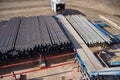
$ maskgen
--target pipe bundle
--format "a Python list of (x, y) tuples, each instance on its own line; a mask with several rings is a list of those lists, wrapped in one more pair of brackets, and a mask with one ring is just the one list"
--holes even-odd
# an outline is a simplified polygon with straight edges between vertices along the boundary
[[(103, 25), (101, 23), (95, 23), (95, 22), (93, 22), (93, 21), (89, 20), (98, 30), (101, 31), (102, 33), (111, 39), (113, 43), (119, 43), (120, 42), (120, 30), (111, 26), (111, 28), (108, 29), (112, 32), (111, 34), (109, 31), (105, 30), (105, 28), (103, 28), (103, 25), (105, 26), (104, 24), (106, 23), (103, 24)], [(113, 35), (112, 33), (114, 33)], [(106, 28), (108, 28), (106, 27)]]
[(93, 23), (94, 26), (99, 30), (106, 36), (112, 40), (112, 42), (115, 42), (116, 43), (120, 41), (119, 36), (120, 35), (117, 35), (115, 36), (109, 33), (104, 29), (100, 26), (98, 25), (100, 24)]
[(4, 26), (0, 31), (0, 58), (1, 60), (0, 61), (5, 60), (3, 59), (11, 58), (11, 53), (14, 49), (14, 47), (17, 35), (18, 30), (20, 23), (20, 18), (13, 18), (9, 20), (5, 28)]
[(111, 43), (111, 39), (107, 36), (105, 35), (100, 31), (91, 23), (84, 17), (81, 15), (70, 15), (72, 16), (69, 15), (67, 16), (66, 17), (66, 18), (77, 32), (82, 38), (85, 42), (85, 43), (89, 45), (93, 45), (97, 43), (109, 43), (110, 44)]
[(40, 54), (44, 55), (60, 53), (69, 52), (73, 51), (73, 47), (71, 43), (62, 30), (58, 24), (53, 17), (49, 16), (39, 16), (35, 17), (23, 17), (13, 18), (8, 21), (7, 26), (2, 28), (2, 30), (0, 30), (0, 61), (8, 60), (21, 59), (29, 57), (38, 56)]

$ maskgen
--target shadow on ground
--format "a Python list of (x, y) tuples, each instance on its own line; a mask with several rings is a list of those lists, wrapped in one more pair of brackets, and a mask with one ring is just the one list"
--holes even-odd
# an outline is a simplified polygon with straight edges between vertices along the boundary
[[(29, 69), (30, 68), (39, 67), (39, 62), (37, 61), (38, 62), (27, 63), (29, 64), (24, 64), (16, 66), (5, 68), (0, 69), (0, 75), (3, 75), (8, 74), (12, 72), (14, 72), (20, 70)], [(46, 66), (51, 66), (52, 64), (56, 64), (64, 62), (73, 60), (75, 55), (74, 53), (73, 55), (71, 55), (67, 56), (54, 59), (46, 60), (45, 63), (46, 61)], [(31, 60), (35, 60), (36, 59), (36, 60), (39, 58), (37, 58), (35, 58)], [(69, 54), (69, 53), (68, 52), (68, 54)]]
[(77, 10), (73, 9), (66, 9), (65, 11), (65, 15), (76, 15), (80, 14), (84, 16), (87, 16), (85, 14)]
[[(75, 54), (73, 54), (71, 55), (62, 57), (54, 59), (48, 60), (46, 62), (46, 66), (50, 66), (54, 64), (57, 64), (69, 61), (73, 61), (73, 60), (75, 56)], [(69, 53), (68, 52), (68, 54), (69, 54)]]
[[(39, 62), (31, 62), (33, 63), (23, 64), (19, 65), (6, 68), (4, 68), (0, 69), (0, 75), (8, 74), (15, 71), (27, 69), (35, 67), (39, 65)], [(32, 58), (34, 59), (30, 59), (30, 61), (39, 59), (37, 58)], [(27, 61), (29, 61), (28, 59)], [(15, 64), (14, 62), (13, 64)], [(22, 61), (21, 60), (21, 62), (22, 62)], [(24, 62), (24, 61), (23, 60), (23, 62)], [(25, 62), (26, 62), (26, 61), (25, 60)], [(16, 63), (17, 63), (17, 62), (16, 61)], [(18, 61), (18, 63), (19, 63), (19, 62)]]

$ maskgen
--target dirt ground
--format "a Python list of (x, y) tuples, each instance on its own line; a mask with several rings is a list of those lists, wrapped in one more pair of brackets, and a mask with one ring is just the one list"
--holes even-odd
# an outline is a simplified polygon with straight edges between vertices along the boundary
[[(74, 14), (76, 13), (71, 11), (75, 11), (79, 11), (77, 12), (82, 13), (87, 17), (91, 19), (98, 20), (99, 20), (99, 19), (98, 15), (102, 15), (106, 17), (111, 20), (120, 25), (120, 0), (74, 0), (76, 1), (70, 0), (63, 0), (66, 4), (66, 9), (72, 9), (72, 10), (68, 12), (71, 13), (71, 12)], [(50, 6), (50, 0), (0, 0), (0, 20), (6, 20), (12, 17), (21, 16), (31, 16), (48, 15), (54, 15), (53, 11), (51, 11)]]

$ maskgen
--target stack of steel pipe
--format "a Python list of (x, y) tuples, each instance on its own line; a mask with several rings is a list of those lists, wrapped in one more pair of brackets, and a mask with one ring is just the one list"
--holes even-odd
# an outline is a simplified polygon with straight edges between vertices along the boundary
[(120, 30), (115, 27), (111, 26), (107, 27), (101, 27), (104, 29), (108, 32), (111, 33), (115, 40), (113, 40), (113, 43), (119, 43), (120, 41)]
[[(54, 18), (53, 18), (49, 16), (47, 17), (49, 17), (48, 20), (46, 16), (46, 18), (47, 26), (51, 41), (53, 49), (54, 50), (51, 50), (56, 52), (56, 50), (60, 52), (62, 51), (63, 52), (67, 50), (71, 50), (69, 49), (73, 50), (71, 48), (71, 43), (67, 38), (57, 23)], [(51, 22), (51, 23), (48, 22), (52, 21)]]
[(0, 28), (5, 25), (6, 25), (8, 21), (0, 21)]
[(1, 61), (4, 60), (6, 60), (10, 58), (12, 54), (12, 53), (14, 50), (15, 43), (17, 35), (18, 30), (19, 28), (20, 22), (20, 18), (13, 18), (9, 20), (5, 28), (4, 26), (0, 31), (0, 57)]
[(16, 43), (15, 48), (18, 52), (18, 55), (23, 58), (28, 57), (29, 57), (41, 54), (44, 55), (50, 54), (57, 53), (65, 52), (73, 50), (72, 44), (71, 43), (67, 38), (63, 32), (60, 27), (57, 23), (53, 17), (49, 16), (40, 16), (38, 17), (34, 17), (22, 18), (20, 28), (18, 33), (18, 37)]
[(94, 23), (93, 25), (99, 30), (106, 36), (112, 40), (112, 42), (119, 42), (120, 41), (119, 37), (117, 38), (116, 39), (117, 35), (116, 37), (111, 34), (104, 29), (100, 26), (99, 25)]
[(3, 27), (6, 27), (7, 21), (0, 21), (0, 29), (1, 31)]
[(38, 16), (36, 17), (29, 17), (13, 18), (8, 21), (7, 26), (2, 28), (0, 31), (0, 59), (3, 60), (14, 60), (18, 59), (29, 58), (34, 56), (38, 56), (40, 54), (44, 55), (60, 53), (69, 52), (73, 51), (73, 47), (71, 43), (62, 30), (54, 18), (55, 17), (49, 16)]
[(111, 43), (111, 39), (105, 35), (100, 31), (91, 23), (84, 17), (81, 15), (69, 15), (67, 16), (66, 17), (66, 18), (77, 32), (82, 38), (85, 42), (85, 43), (89, 45), (93, 45), (97, 43)]
[(100, 31), (107, 37), (112, 40), (113, 44), (115, 41), (115, 43), (120, 41), (119, 37), (117, 38), (116, 39), (117, 35), (116, 37), (107, 31), (98, 23), (96, 23), (91, 20), (88, 20)]
[(63, 15), (58, 14), (57, 16), (56, 14), (56, 19), (57, 19), (59, 24), (61, 24), (61, 25), (66, 32), (66, 34), (67, 34), (69, 38), (72, 42), (76, 49), (77, 55), (76, 53), (76, 57), (79, 63), (82, 68), (83, 69), (88, 73), (90, 74), (95, 71), (99, 71), (99, 70), (103, 69), (103, 67), (96, 57), (94, 55), (92, 52), (87, 46), (82, 39), (75, 30), (70, 24), (67, 20)]

